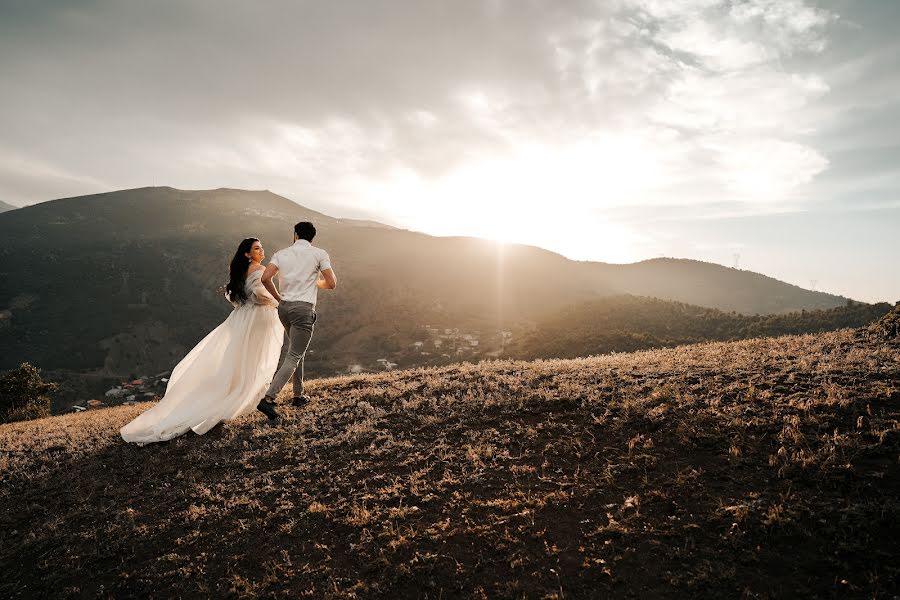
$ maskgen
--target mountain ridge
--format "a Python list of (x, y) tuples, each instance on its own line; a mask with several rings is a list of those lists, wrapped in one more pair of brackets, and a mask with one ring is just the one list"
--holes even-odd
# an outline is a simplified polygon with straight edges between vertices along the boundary
[[(332, 216), (310, 208), (295, 201), (266, 189), (260, 190), (248, 190), (237, 188), (192, 189), (188, 190), (165, 186), (146, 186), (93, 194), (53, 199), (30, 205), (22, 208), (26, 210), (62, 202), (70, 202), (74, 200), (93, 200), (151, 191), (164, 191), (174, 194), (181, 194), (199, 197), (205, 194), (262, 195), (283, 203), (287, 211), (298, 207), (312, 218), (323, 219), (327, 222), (341, 222), (378, 228), (389, 229), (435, 238), (454, 240), (479, 240), (489, 243), (497, 243), (486, 239), (469, 236), (433, 236), (424, 232), (402, 229), (370, 219), (356, 219)], [(609, 263), (601, 261), (580, 260), (570, 259), (559, 253), (545, 248), (519, 243), (504, 243), (505, 246), (529, 248), (551, 254), (573, 263), (614, 269), (629, 268), (651, 268), (658, 265), (698, 266), (714, 269), (722, 273), (733, 271), (766, 279), (802, 292), (837, 299), (842, 303), (848, 299), (839, 295), (809, 290), (764, 274), (742, 269), (736, 269), (712, 262), (678, 257), (657, 257), (640, 260), (633, 263)]]
[[(409, 367), (443, 361), (477, 359), (497, 348), (487, 347), (490, 336), (538, 322), (568, 306), (616, 294), (635, 294), (747, 313), (833, 308), (846, 304), (845, 298), (806, 290), (764, 276), (693, 261), (648, 261), (634, 265), (574, 262), (552, 251), (526, 245), (504, 244), (468, 237), (439, 237), (362, 221), (331, 217), (266, 190), (180, 190), (169, 187), (146, 187), (54, 200), (0, 214), (0, 275), (17, 284), (0, 289), (0, 344), (15, 351), (4, 355), (0, 368), (13, 368), (25, 360), (45, 369), (65, 369), (112, 376), (161, 372), (171, 368), (184, 353), (227, 316), (231, 306), (222, 300), (221, 287), (227, 279), (227, 265), (239, 240), (252, 235), (262, 240), (268, 255), (292, 242), (291, 224), (300, 220), (314, 220), (320, 232), (315, 242), (329, 251), (342, 284), (333, 293), (319, 293), (319, 321), (307, 365), (313, 375), (335, 374), (356, 366), (375, 367), (377, 357)], [(480, 342), (458, 356), (425, 355), (411, 347), (427, 327), (456, 329)]]

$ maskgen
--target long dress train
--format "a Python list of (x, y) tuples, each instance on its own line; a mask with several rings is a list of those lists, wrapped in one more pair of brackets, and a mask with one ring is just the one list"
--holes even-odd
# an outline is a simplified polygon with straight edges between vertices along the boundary
[(191, 430), (202, 435), (223, 420), (229, 420), (252, 412), (263, 395), (277, 367), (283, 339), (283, 327), (277, 315), (277, 303), (261, 284), (261, 269), (247, 275), (246, 288), (249, 298), (244, 304), (236, 306), (228, 318), (196, 345), (174, 369), (163, 398), (154, 406), (120, 429), (123, 440), (141, 444), (169, 440)]

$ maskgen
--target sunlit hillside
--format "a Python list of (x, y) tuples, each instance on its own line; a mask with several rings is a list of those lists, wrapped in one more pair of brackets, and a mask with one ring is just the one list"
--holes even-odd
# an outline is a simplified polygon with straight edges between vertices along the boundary
[[(404, 367), (477, 359), (501, 349), (490, 338), (550, 318), (569, 308), (616, 294), (638, 294), (752, 315), (841, 307), (847, 299), (807, 290), (755, 273), (689, 260), (659, 259), (628, 265), (572, 261), (540, 248), (459, 237), (440, 238), (364, 221), (332, 218), (270, 192), (227, 189), (191, 191), (156, 186), (45, 202), (0, 214), (0, 254), (9, 286), (0, 287), (0, 346), (15, 350), (0, 354), (0, 369), (14, 368), (27, 360), (43, 370), (78, 374), (78, 385), (57, 410), (104, 393), (115, 380), (164, 373), (232, 310), (219, 291), (227, 278), (227, 265), (240, 239), (250, 235), (261, 238), (269, 256), (291, 243), (293, 222), (311, 218), (320, 229), (315, 242), (329, 251), (341, 283), (337, 291), (320, 294), (318, 327), (307, 363), (308, 372), (317, 376), (341, 374), (353, 369), (376, 370), (379, 357)], [(428, 359), (411, 345), (422, 340), (426, 325), (478, 337), (479, 346), (467, 355), (431, 349)]]
[(731, 341), (757, 337), (813, 333), (866, 326), (890, 312), (893, 307), (887, 303), (872, 304), (854, 303), (826, 310), (800, 311), (793, 313), (749, 316), (654, 298), (630, 296), (613, 296), (567, 307), (518, 332), (514, 339), (504, 350), (510, 356), (517, 358), (570, 358), (589, 355), (667, 347), (709, 341)]
[(121, 442), (117, 430), (148, 405), (125, 407), (0, 426), (0, 594), (6, 597), (181, 596), (360, 598), (664, 598), (874, 598), (900, 594), (900, 346), (896, 312), (871, 328), (575, 359), (529, 362), (503, 361), (318, 380), (309, 385), (315, 401), (306, 409), (285, 408), (286, 422), (272, 428), (257, 414), (217, 428), (203, 437), (189, 435), (165, 444), (136, 447)]

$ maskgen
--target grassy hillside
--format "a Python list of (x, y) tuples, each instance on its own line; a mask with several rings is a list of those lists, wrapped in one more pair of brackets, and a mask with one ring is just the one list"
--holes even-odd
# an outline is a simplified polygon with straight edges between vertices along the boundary
[(117, 408), (0, 426), (0, 597), (170, 596), (364, 598), (641, 598), (674, 597), (717, 598), (881, 598), (900, 593), (900, 344), (886, 326), (871, 329), (701, 345), (584, 359), (529, 362), (503, 361), (312, 381), (309, 387), (315, 401), (305, 410), (286, 408), (286, 422), (271, 428), (256, 414), (196, 436), (141, 448), (122, 443), (116, 431), (148, 405)]
[[(269, 256), (291, 243), (291, 225), (299, 220), (314, 220), (319, 230), (315, 243), (328, 249), (342, 285), (332, 294), (320, 294), (320, 321), (308, 367), (315, 374), (343, 372), (351, 363), (372, 362), (390, 352), (395, 363), (407, 346), (427, 323), (470, 330), (498, 324), (497, 307), (503, 305), (505, 318), (516, 319), (540, 306), (561, 305), (555, 293), (580, 265), (538, 248), (511, 247), (499, 257), (495, 243), (463, 238), (437, 238), (364, 222), (328, 217), (271, 193), (234, 190), (183, 191), (170, 188), (144, 188), (46, 202), (0, 216), (0, 258), (6, 257), (4, 277), (18, 285), (0, 289), (0, 344), (17, 349), (16, 358), (0, 355), (0, 368), (13, 368), (24, 359), (45, 369), (95, 370), (107, 375), (150, 374), (168, 370), (232, 309), (218, 291), (227, 279), (227, 263), (241, 238), (254, 234), (262, 240)], [(569, 290), (578, 301), (606, 289), (594, 281)], [(504, 288), (485, 275), (485, 265), (503, 274)]]
[(567, 307), (516, 334), (514, 342), (505, 350), (509, 356), (520, 358), (568, 358), (613, 352), (632, 351), (711, 341), (730, 341), (757, 337), (812, 333), (867, 326), (893, 310), (889, 303), (872, 304), (854, 303), (826, 310), (801, 311), (793, 313), (749, 316), (654, 298), (627, 296), (609, 297)]
[(15, 349), (0, 355), (0, 369), (13, 368), (25, 360), (46, 370), (66, 370), (121, 377), (159, 373), (169, 369), (212, 328), (223, 321), (231, 307), (218, 290), (227, 278), (227, 264), (239, 240), (251, 234), (262, 239), (269, 255), (292, 242), (291, 224), (311, 218), (320, 230), (315, 242), (329, 251), (340, 281), (337, 291), (320, 295), (320, 318), (308, 363), (309, 372), (319, 376), (345, 372), (352, 364), (377, 369), (377, 358), (387, 358), (403, 367), (422, 365), (421, 354), (408, 351), (426, 325), (487, 334), (542, 319), (543, 315), (611, 293), (635, 293), (748, 313), (834, 307), (846, 303), (844, 298), (806, 290), (757, 274), (694, 261), (658, 260), (629, 265), (578, 262), (538, 248), (466, 238), (439, 238), (362, 221), (332, 218), (269, 192), (226, 189), (194, 191), (155, 187), (55, 200), (0, 214), (0, 277), (16, 284), (0, 287), (0, 347)]

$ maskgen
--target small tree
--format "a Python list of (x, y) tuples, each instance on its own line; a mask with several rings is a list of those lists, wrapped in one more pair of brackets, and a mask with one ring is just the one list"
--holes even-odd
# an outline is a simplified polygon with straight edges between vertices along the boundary
[(24, 363), (17, 369), (11, 370), (0, 375), (0, 423), (34, 419), (49, 416), (51, 404), (49, 394), (57, 391), (58, 385), (54, 383), (46, 383), (41, 379), (39, 369), (28, 363)]

